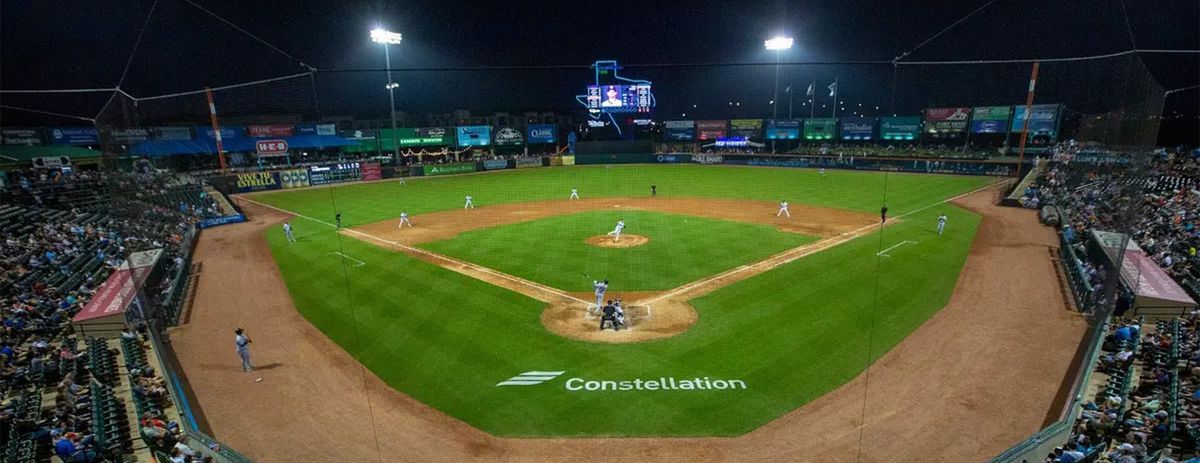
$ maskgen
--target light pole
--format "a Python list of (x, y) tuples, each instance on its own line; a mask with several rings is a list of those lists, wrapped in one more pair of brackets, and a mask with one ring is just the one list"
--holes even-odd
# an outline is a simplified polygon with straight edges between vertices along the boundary
[[(774, 91), (772, 102), (772, 120), (777, 119), (778, 98), (778, 91), (780, 64), (780, 55), (783, 50), (791, 49), (793, 43), (793, 39), (789, 37), (778, 37), (764, 41), (764, 45), (767, 50), (775, 51), (776, 59)], [(775, 153), (776, 140), (772, 138), (772, 153)]]
[(395, 112), (394, 89), (398, 87), (398, 84), (392, 80), (390, 69), (390, 56), (389, 45), (401, 43), (402, 37), (400, 33), (393, 32), (380, 28), (375, 28), (370, 33), (370, 37), (372, 41), (383, 45), (385, 52), (385, 64), (388, 82), (386, 86), (389, 94), (391, 123), (392, 127), (394, 163), (399, 164), (400, 163), (397, 127)]

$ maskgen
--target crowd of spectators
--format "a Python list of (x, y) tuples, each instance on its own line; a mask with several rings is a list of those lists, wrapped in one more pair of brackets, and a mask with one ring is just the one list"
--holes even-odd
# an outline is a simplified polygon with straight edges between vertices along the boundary
[[(131, 450), (132, 432), (123, 441), (104, 434), (120, 427), (107, 422), (97, 423), (107, 413), (116, 413), (110, 400), (115, 376), (96, 372), (97, 367), (115, 368), (115, 363), (95, 360), (110, 354), (71, 333), (71, 319), (82, 310), (111, 272), (120, 267), (130, 252), (162, 248), (162, 276), (175, 274), (187, 263), (182, 255), (197, 220), (216, 210), (212, 199), (203, 194), (198, 182), (187, 177), (149, 171), (138, 173), (103, 173), (80, 171), (69, 173), (21, 173), (9, 186), (15, 196), (27, 202), (0, 205), (0, 418), (0, 461), (42, 461), (52, 453), (67, 461), (118, 461)], [(133, 397), (164, 405), (170, 398), (162, 378), (149, 369), (131, 370), (127, 384)], [(111, 194), (99, 208), (85, 196), (50, 195), (46, 192), (93, 188), (104, 182)], [(154, 426), (166, 419), (150, 411), (141, 427), (144, 436), (156, 436)], [(178, 425), (174, 430), (158, 437), (164, 454), (176, 449)], [(54, 396), (53, 403), (42, 403), (42, 393)], [(86, 201), (85, 208), (71, 201)], [(140, 334), (131, 331), (127, 334), (140, 339)]]

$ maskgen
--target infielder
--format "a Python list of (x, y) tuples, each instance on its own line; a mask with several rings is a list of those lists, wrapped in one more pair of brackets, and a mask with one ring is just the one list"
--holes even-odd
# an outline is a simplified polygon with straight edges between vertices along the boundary
[(572, 200), (579, 199), (577, 188), (572, 188), (569, 200), (570, 199)]
[(285, 222), (283, 226), (283, 230), (288, 241), (291, 242), (296, 242), (294, 235), (293, 229), (289, 222)]
[(341, 217), (342, 219), (342, 214), (338, 211), (335, 216), (336, 228), (338, 229), (342, 228)]
[(938, 235), (942, 235), (947, 221), (948, 220), (947, 216), (943, 213), (938, 217), (937, 222), (937, 231)]
[(608, 284), (608, 279), (601, 281), (593, 281), (594, 292), (596, 299), (595, 311), (599, 311), (603, 306), (603, 298), (607, 290)]
[(473, 208), (474, 208), (473, 201), (473, 199), (471, 195), (466, 195), (464, 209)]
[(248, 336), (246, 336), (242, 328), (236, 328), (235, 331), (236, 336), (235, 339), (236, 350), (242, 361), (242, 368), (244, 372), (249, 372), (253, 370), (250, 360), (250, 356), (247, 345), (253, 342)]
[(625, 223), (623, 219), (618, 221), (613, 231), (606, 234), (614, 237), (614, 242), (619, 240), (620, 235), (625, 227)]
[(400, 222), (398, 226), (398, 228), (402, 228), (404, 226), (403, 225), (407, 224), (411, 227), (413, 227), (408, 217), (408, 216), (407, 212), (402, 212), (400, 215)]
[(780, 202), (779, 209), (777, 213), (777, 217), (784, 216), (790, 218), (790, 214), (788, 210), (788, 202), (785, 200)]
[(400, 176), (402, 177), (398, 177), (399, 183), (399, 184), (404, 185), (406, 185), (406, 181), (404, 177)]
[(822, 179), (825, 175), (825, 169), (826, 168), (822, 167), (820, 168), (819, 169), (819, 175)]

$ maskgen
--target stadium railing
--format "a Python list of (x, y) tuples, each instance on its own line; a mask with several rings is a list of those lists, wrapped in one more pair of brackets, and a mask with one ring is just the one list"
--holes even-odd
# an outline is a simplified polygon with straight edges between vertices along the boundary
[(1070, 242), (1065, 239), (1060, 232), (1060, 259), (1064, 270), (1073, 296), (1080, 312), (1089, 313), (1095, 307), (1096, 299), (1095, 291), (1090, 283)]

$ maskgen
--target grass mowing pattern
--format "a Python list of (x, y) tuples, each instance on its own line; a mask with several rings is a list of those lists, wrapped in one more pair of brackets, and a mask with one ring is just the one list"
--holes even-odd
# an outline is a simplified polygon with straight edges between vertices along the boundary
[[(562, 338), (546, 331), (538, 321), (542, 303), (392, 251), (339, 235), (323, 225), (297, 218), (298, 243), (288, 244), (277, 227), (267, 233), (273, 252), (299, 312), (392, 387), (491, 434), (506, 436), (729, 436), (743, 434), (826, 393), (859, 374), (869, 360), (882, 355), (947, 303), (980, 219), (975, 214), (944, 204), (907, 217), (904, 222), (852, 241), (732, 285), (693, 301), (701, 321), (687, 333), (659, 341), (621, 345), (593, 344)], [(746, 390), (698, 391), (570, 392), (563, 387), (568, 377), (601, 380), (656, 379), (663, 376), (741, 379), (750, 387)], [(495, 383), (529, 370), (566, 370), (562, 377), (537, 386), (496, 387)], [(929, 196), (899, 202), (924, 205), (973, 187), (974, 183), (928, 188)], [(946, 236), (933, 235), (936, 216), (943, 211), (951, 217)], [(882, 258), (875, 253), (907, 239), (918, 243), (897, 247)], [(867, 340), (872, 323), (876, 330), (874, 346), (868, 353)], [(344, 260), (331, 252), (343, 252), (366, 265)], [(492, 182), (491, 175), (461, 178)], [(307, 198), (328, 188), (302, 191)], [(832, 190), (849, 190), (828, 179)], [(355, 185), (390, 189), (392, 184)], [(746, 189), (779, 187), (770, 185), (746, 185)], [(293, 200), (290, 193), (266, 196)], [(934, 182), (951, 177), (919, 177)], [(877, 268), (879, 277), (878, 304), (875, 291)], [(362, 196), (377, 196), (369, 190), (358, 190)], [(554, 174), (558, 169), (534, 170)]]
[(471, 194), (477, 207), (484, 208), (489, 204), (523, 202), (568, 198), (571, 187), (577, 187), (583, 197), (649, 197), (651, 184), (658, 185), (659, 196), (745, 199), (789, 202), (876, 213), (884, 201), (885, 180), (890, 214), (895, 216), (989, 183), (993, 179), (981, 177), (850, 171), (832, 169), (822, 178), (812, 169), (684, 165), (663, 166), (645, 165), (618, 165), (614, 166), (577, 166), (513, 170), (447, 177), (414, 178), (404, 185), (390, 181), (252, 194), (254, 200), (332, 223), (335, 210), (341, 210), (346, 227), (397, 218), (402, 210), (412, 214), (461, 208), (466, 194)]
[[(597, 279), (610, 279), (615, 294), (625, 291), (670, 289), (740, 265), (756, 262), (772, 255), (817, 240), (813, 237), (778, 231), (772, 226), (644, 211), (606, 211), (573, 214), (467, 232), (450, 239), (425, 244), (421, 247), (566, 291), (592, 291), (592, 282), (581, 274), (586, 273)], [(628, 225), (624, 232), (650, 237), (649, 243), (634, 248), (618, 249), (595, 247), (583, 242), (589, 237), (606, 233), (622, 218)]]

